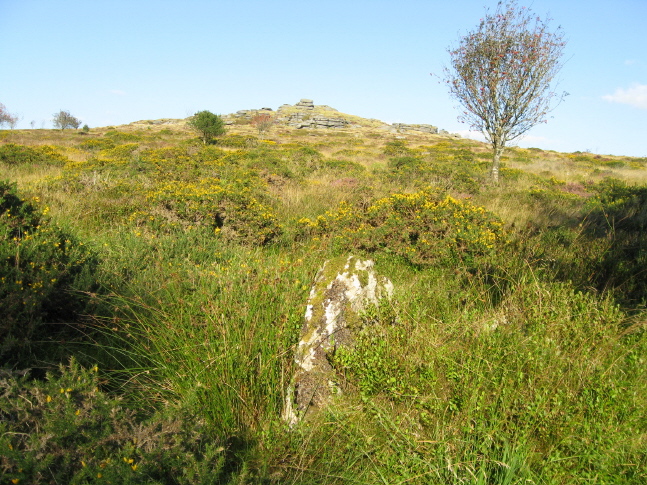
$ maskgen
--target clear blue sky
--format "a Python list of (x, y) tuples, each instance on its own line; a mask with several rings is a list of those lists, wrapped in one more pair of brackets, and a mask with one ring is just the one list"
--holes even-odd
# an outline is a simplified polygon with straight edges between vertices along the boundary
[[(430, 123), (454, 132), (467, 129), (457, 121), (456, 103), (429, 73), (442, 74), (442, 67), (449, 63), (447, 47), (478, 24), (486, 6), (495, 7), (496, 0), (433, 1), (429, 0), (181, 0), (171, 1), (159, 0), (0, 0), (0, 102), (23, 119), (18, 127), (51, 127), (52, 114), (64, 108), (92, 127), (122, 124), (143, 119), (183, 118), (203, 108), (222, 115), (244, 109), (280, 106), (306, 97), (348, 113), (389, 122)], [(568, 43), (558, 89), (571, 93), (546, 124), (534, 128), (518, 145), (565, 151), (588, 150), (604, 154), (647, 156), (647, 0), (518, 0), (542, 17), (551, 16), (553, 27), (563, 26)]]

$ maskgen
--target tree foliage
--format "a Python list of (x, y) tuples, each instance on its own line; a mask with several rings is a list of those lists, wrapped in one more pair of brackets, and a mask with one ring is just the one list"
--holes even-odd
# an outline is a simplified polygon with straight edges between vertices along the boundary
[(20, 119), (18, 115), (9, 113), (4, 105), (0, 102), (0, 127), (6, 124), (13, 130)]
[(224, 122), (220, 116), (205, 110), (195, 113), (188, 121), (188, 125), (198, 133), (205, 145), (211, 143), (213, 139), (226, 133)]
[(258, 131), (259, 135), (263, 136), (267, 132), (271, 129), (275, 122), (274, 118), (270, 114), (266, 113), (256, 113), (251, 119), (251, 123)]
[(53, 114), (53, 118), (52, 120), (54, 128), (62, 130), (69, 128), (77, 129), (81, 125), (81, 121), (75, 117), (71, 115), (69, 111), (60, 110), (58, 113)]
[(487, 12), (475, 30), (460, 38), (457, 47), (450, 47), (451, 68), (445, 68), (445, 78), (452, 96), (459, 101), (464, 110), (459, 120), (468, 124), (471, 128), (482, 132), (493, 147), (492, 179), (498, 181), (499, 159), (507, 143), (521, 136), (537, 124), (547, 120), (547, 115), (563, 97), (551, 89), (551, 83), (562, 66), (561, 59), (565, 43), (561, 26), (554, 31), (549, 30), (549, 20), (544, 20), (534, 15), (530, 9), (518, 6), (515, 0), (504, 2), (500, 0), (494, 13)]

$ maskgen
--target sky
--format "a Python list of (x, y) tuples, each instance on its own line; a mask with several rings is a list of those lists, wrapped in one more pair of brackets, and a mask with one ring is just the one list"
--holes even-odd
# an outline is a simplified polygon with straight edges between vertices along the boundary
[[(441, 81), (444, 66), (449, 66), (448, 48), (477, 26), (487, 7), (494, 10), (497, 0), (175, 0), (82, 0), (0, 0), (0, 103), (22, 118), (18, 128), (51, 128), (53, 114), (65, 109), (91, 127), (107, 126), (160, 118), (185, 118), (202, 109), (225, 115), (240, 110), (296, 104), (302, 97), (349, 114), (390, 122), (423, 123), (477, 138), (457, 119), (460, 109)], [(551, 28), (563, 28), (567, 43), (556, 90), (570, 93), (546, 122), (533, 128), (517, 145), (566, 152), (583, 151), (616, 155), (647, 157), (647, 38), (644, 34), (647, 0), (518, 0), (542, 18), (551, 18)]]

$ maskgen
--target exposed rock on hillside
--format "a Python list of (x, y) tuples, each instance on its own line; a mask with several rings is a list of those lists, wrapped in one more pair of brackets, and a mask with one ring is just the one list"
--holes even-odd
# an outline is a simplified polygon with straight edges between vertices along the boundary
[(311, 116), (300, 112), (288, 116), (285, 120), (289, 126), (292, 126), (299, 129), (304, 128), (316, 129), (321, 128), (343, 128), (350, 124), (349, 122), (342, 118), (331, 118), (320, 115), (315, 115)]
[[(262, 114), (271, 115), (277, 123), (299, 129), (325, 129), (366, 128), (379, 129), (394, 133), (418, 132), (432, 134), (448, 135), (447, 132), (429, 124), (415, 124), (395, 123), (390, 125), (375, 119), (369, 119), (343, 113), (327, 105), (315, 105), (312, 99), (302, 99), (294, 105), (286, 104), (281, 105), (276, 111), (268, 107), (257, 109), (243, 109), (231, 114), (221, 116), (226, 125), (240, 124), (244, 125), (249, 123), (255, 115)], [(186, 120), (176, 120), (165, 119), (161, 120), (147, 120), (130, 123), (134, 127), (157, 125), (167, 125), (180, 129), (186, 129)]]
[(234, 124), (238, 120), (246, 121), (250, 121), (255, 115), (260, 114), (266, 114), (273, 115), (274, 111), (270, 108), (266, 107), (262, 107), (264, 108), (256, 109), (240, 110), (233, 114), (223, 116), (223, 120), (225, 124), (230, 125)]
[(290, 126), (300, 129), (304, 128), (313, 129), (343, 128), (351, 124), (346, 118), (336, 116), (332, 117), (327, 114), (331, 112), (337, 113), (337, 111), (327, 106), (315, 106), (312, 100), (308, 99), (301, 99), (295, 106), (285, 105), (278, 109), (277, 120), (285, 123)]
[(429, 133), (434, 134), (438, 134), (438, 128), (432, 125), (426, 124), (413, 124), (395, 123), (391, 125), (392, 129), (399, 132), (404, 131), (417, 131)]
[(305, 315), (305, 319), (295, 357), (297, 369), (290, 385), (286, 392), (285, 404), (282, 417), (292, 427), (307, 415), (317, 411), (328, 405), (333, 395), (343, 392), (329, 360), (339, 347), (347, 347), (353, 344), (353, 321), (357, 320), (358, 314), (370, 305), (377, 305), (381, 298), (389, 298), (393, 291), (393, 285), (387, 278), (378, 276), (373, 269), (374, 262), (370, 260), (362, 260), (350, 255), (346, 259), (342, 258), (327, 261), (319, 271), (310, 293)]
[(314, 109), (314, 104), (312, 100), (308, 99), (302, 99), (294, 106), (301, 109), (312, 110)]

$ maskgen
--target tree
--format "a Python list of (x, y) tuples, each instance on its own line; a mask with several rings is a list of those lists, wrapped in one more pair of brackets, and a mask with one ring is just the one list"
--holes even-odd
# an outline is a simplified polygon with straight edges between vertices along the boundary
[(6, 124), (12, 129), (15, 128), (20, 118), (17, 114), (12, 114), (7, 111), (5, 106), (0, 102), (0, 127)]
[(0, 126), (2, 126), (10, 121), (9, 120), (9, 119), (11, 115), (8, 113), (4, 104), (0, 103)]
[(217, 115), (205, 110), (195, 113), (187, 122), (192, 129), (198, 133), (205, 145), (211, 143), (214, 138), (225, 134), (226, 130), (222, 118)]
[(460, 121), (468, 123), (471, 128), (481, 132), (492, 146), (493, 156), (491, 175), (494, 182), (498, 183), (500, 158), (507, 143), (521, 136), (537, 124), (546, 121), (547, 115), (566, 94), (558, 95), (551, 87), (551, 82), (562, 66), (561, 59), (565, 44), (561, 27), (552, 32), (548, 27), (549, 21), (534, 16), (530, 9), (518, 6), (515, 0), (504, 2), (500, 0), (494, 13), (486, 12), (477, 29), (460, 38), (457, 47), (448, 49), (451, 59), (451, 69), (445, 68), (445, 78), (451, 94), (464, 108)]
[(264, 136), (264, 134), (270, 130), (273, 125), (275, 121), (271, 115), (267, 113), (256, 113), (251, 119), (251, 124), (257, 129), (260, 136)]
[(10, 115), (8, 119), (8, 123), (11, 129), (15, 129), (19, 122), (22, 118), (20, 115), (16, 114), (12, 115)]
[(54, 128), (59, 129), (62, 131), (65, 129), (70, 128), (78, 129), (82, 121), (71, 115), (69, 111), (60, 110), (58, 113), (53, 114), (53, 120), (52, 120)]

